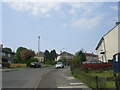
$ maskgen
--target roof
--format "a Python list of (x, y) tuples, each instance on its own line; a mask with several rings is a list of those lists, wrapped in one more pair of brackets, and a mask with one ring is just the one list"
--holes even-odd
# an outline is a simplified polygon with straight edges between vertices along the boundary
[(99, 56), (92, 53), (85, 53), (86, 56), (90, 56), (97, 57)]
[(2, 47), (2, 52), (10, 53), (11, 54), (15, 54), (15, 53), (9, 50), (7, 50), (3, 48)]
[(44, 57), (44, 53), (43, 52), (39, 52), (39, 54), (37, 53), (35, 54), (36, 58), (37, 56)]
[(115, 26), (108, 32), (101, 38), (95, 50), (97, 50), (98, 49), (102, 42), (103, 39), (104, 41), (104, 37), (108, 34), (113, 30), (115, 29), (113, 28), (116, 28), (119, 24), (120, 26), (120, 22), (116, 22), (116, 26)]
[(64, 55), (75, 56), (73, 54), (69, 53), (64, 51), (64, 52), (61, 53), (60, 56), (66, 56)]
[(102, 37), (99, 42), (95, 50), (97, 50), (101, 44), (103, 39), (105, 38)]

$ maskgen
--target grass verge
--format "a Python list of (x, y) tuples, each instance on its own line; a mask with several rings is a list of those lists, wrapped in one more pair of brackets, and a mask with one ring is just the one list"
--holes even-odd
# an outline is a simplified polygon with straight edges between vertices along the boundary
[(96, 71), (98, 72), (94, 71), (89, 71), (91, 72), (87, 71), (83, 71), (79, 69), (77, 69), (73, 71), (72, 74), (75, 78), (79, 79), (89, 87), (94, 88), (96, 88), (96, 81), (95, 77), (98, 76), (98, 82), (99, 88), (115, 88), (115, 81), (110, 81), (104, 80), (107, 78), (105, 77), (112, 76), (113, 76), (113, 73), (111, 72), (106, 72), (108, 71), (102, 72), (100, 72)]

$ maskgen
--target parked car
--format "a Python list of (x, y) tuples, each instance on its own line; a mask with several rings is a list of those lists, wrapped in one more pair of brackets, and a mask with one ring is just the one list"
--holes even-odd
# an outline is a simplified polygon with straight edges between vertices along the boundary
[(64, 68), (64, 66), (62, 62), (58, 62), (55, 64), (55, 68)]
[(91, 70), (92, 69), (96, 69), (105, 68), (112, 67), (112, 64), (110, 63), (105, 63), (99, 60), (89, 60), (91, 61), (87, 61), (83, 62), (82, 67), (82, 69), (87, 69)]
[(41, 68), (41, 63), (36, 61), (32, 62), (31, 62), (30, 66), (36, 68)]

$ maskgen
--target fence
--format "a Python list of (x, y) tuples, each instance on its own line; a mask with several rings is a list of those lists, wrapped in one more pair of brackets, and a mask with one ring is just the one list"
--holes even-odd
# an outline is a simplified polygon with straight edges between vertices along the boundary
[(25, 64), (21, 64), (17, 63), (19, 64), (10, 64), (10, 68), (22, 67), (27, 67), (27, 65)]
[(71, 65), (70, 69), (71, 69), (72, 74), (77, 78), (78, 78), (89, 87), (97, 89), (95, 88), (99, 89), (100, 88), (120, 88), (120, 73), (116, 75), (118, 76), (114, 77), (116, 76), (94, 76), (88, 73), (89, 72), (91, 71), (87, 70), (84, 70), (80, 68), (80, 65)]
[(72, 72), (74, 76), (78, 78), (89, 87), (94, 88), (106, 88), (106, 84), (107, 80), (106, 82), (106, 77), (99, 76), (95, 76), (89, 75), (85, 72), (81, 71), (80, 70), (79, 68), (75, 68), (71, 70), (73, 71)]

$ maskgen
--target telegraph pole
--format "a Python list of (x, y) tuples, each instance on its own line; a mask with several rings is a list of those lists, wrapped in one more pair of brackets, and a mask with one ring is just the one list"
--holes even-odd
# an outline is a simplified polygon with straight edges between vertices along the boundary
[(38, 36), (38, 55), (39, 57), (40, 49), (40, 36)]

